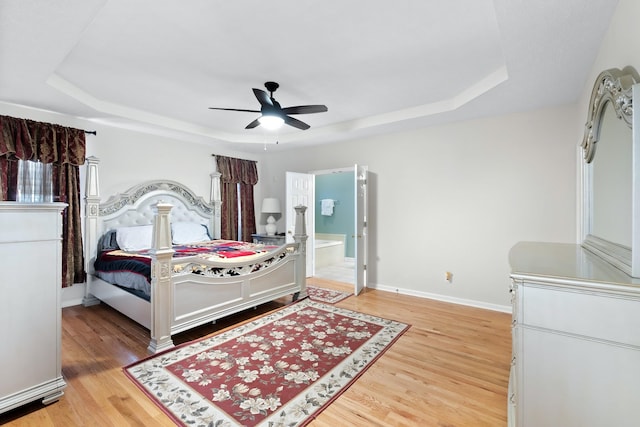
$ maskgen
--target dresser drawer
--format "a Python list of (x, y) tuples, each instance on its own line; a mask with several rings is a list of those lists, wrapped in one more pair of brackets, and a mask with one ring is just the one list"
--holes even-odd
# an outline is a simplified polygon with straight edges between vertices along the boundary
[(519, 323), (524, 326), (541, 328), (629, 345), (640, 346), (640, 333), (637, 327), (640, 323), (640, 299), (595, 292), (591, 293), (577, 291), (570, 289), (562, 290), (524, 283), (520, 288), (521, 300)]
[(61, 231), (62, 218), (60, 209), (66, 205), (60, 203), (42, 204), (27, 204), (11, 202), (0, 203), (2, 211), (2, 221), (0, 224), (0, 243), (10, 243), (18, 241), (25, 242), (32, 241), (59, 240), (61, 237)]

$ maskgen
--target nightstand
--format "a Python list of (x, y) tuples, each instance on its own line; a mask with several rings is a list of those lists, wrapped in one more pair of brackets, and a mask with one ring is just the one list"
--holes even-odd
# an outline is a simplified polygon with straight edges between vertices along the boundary
[(269, 236), (265, 234), (252, 234), (253, 243), (259, 243), (267, 245), (274, 245), (281, 246), (285, 244), (285, 235), (277, 235)]

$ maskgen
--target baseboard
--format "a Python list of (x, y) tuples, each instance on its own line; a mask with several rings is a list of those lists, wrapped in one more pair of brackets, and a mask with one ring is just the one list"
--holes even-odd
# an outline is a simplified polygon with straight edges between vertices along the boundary
[(460, 298), (439, 294), (417, 291), (411, 289), (407, 289), (369, 283), (368, 288), (379, 290), (397, 293), (404, 295), (419, 297), (451, 303), (485, 309), (493, 311), (508, 313), (512, 313), (512, 307), (509, 305), (507, 306)]
[[(513, 312), (511, 306), (506, 306), (488, 303), (480, 301), (459, 298), (438, 294), (416, 291), (414, 290), (373, 284), (369, 283), (368, 287), (374, 289), (402, 294), (405, 295), (419, 297), (457, 304), (469, 306), (501, 312), (509, 313)], [(75, 284), (71, 287), (63, 288), (61, 302), (63, 308), (82, 304), (84, 294), (85, 284)]]
[(82, 304), (85, 292), (85, 283), (79, 283), (62, 289), (61, 298), (61, 304), (62, 308), (78, 305)]

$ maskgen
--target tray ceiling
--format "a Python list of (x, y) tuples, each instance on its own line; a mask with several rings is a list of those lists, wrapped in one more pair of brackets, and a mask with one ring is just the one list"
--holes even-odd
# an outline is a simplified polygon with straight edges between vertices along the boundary
[[(0, 4), (0, 101), (53, 111), (106, 124), (197, 140), (258, 146), (278, 141), (283, 148), (342, 140), (442, 123), (575, 102), (580, 94), (617, 2), (613, 0), (520, 1), (488, 0), (329, 2), (305, 0), (264, 1), (160, 0), (3, 0)], [(208, 110), (209, 106), (248, 109), (259, 107), (251, 88), (261, 88), (268, 79), (281, 83), (274, 97), (283, 105), (326, 104), (329, 112), (298, 117), (312, 126), (306, 132), (287, 127), (275, 132), (243, 128), (258, 116), (254, 113)]]

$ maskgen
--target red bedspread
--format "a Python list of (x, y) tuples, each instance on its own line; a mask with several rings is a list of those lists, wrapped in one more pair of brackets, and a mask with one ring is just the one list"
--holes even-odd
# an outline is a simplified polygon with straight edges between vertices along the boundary
[[(193, 256), (203, 256), (209, 259), (217, 259), (222, 260), (266, 253), (278, 247), (245, 242), (222, 240), (213, 240), (189, 245), (175, 245), (171, 248), (175, 251), (172, 258), (177, 258)], [(150, 257), (151, 249), (132, 252), (127, 252), (120, 250), (114, 250), (106, 252), (100, 257), (104, 260), (111, 260), (120, 259), (120, 257), (127, 257), (127, 259), (135, 259), (150, 264)]]
[[(145, 250), (133, 252), (126, 252), (118, 249), (99, 253), (94, 265), (96, 274), (104, 280), (125, 287), (140, 290), (147, 294), (149, 293), (150, 274), (151, 263), (150, 250)], [(243, 257), (257, 256), (275, 250), (279, 246), (268, 246), (260, 244), (223, 240), (214, 240), (191, 245), (177, 245), (173, 246), (174, 251), (173, 258), (183, 258), (193, 256), (205, 259), (222, 261), (229, 260), (238, 260)]]

